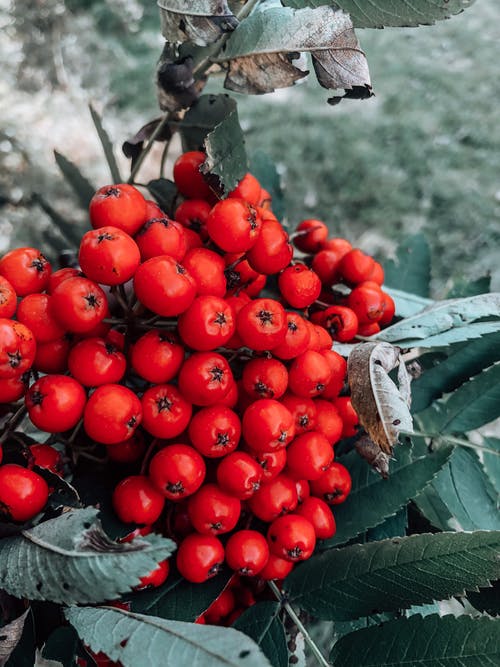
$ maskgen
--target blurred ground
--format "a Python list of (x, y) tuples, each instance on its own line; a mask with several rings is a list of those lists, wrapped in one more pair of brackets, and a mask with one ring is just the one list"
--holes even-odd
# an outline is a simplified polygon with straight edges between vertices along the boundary
[[(495, 0), (479, 0), (468, 12), (433, 27), (357, 32), (368, 58), (376, 97), (364, 102), (347, 101), (334, 108), (325, 103), (328, 95), (311, 80), (292, 89), (257, 98), (239, 98), (240, 118), (248, 134), (248, 150), (263, 149), (278, 163), (285, 188), (287, 217), (292, 225), (308, 216), (326, 220), (334, 231), (381, 255), (391, 251), (400, 236), (423, 229), (433, 248), (435, 295), (441, 295), (450, 276), (475, 277), (491, 271), (494, 289), (500, 289), (500, 128), (495, 114), (500, 100), (500, 8)], [(53, 147), (77, 163), (96, 186), (110, 180), (86, 106), (90, 98), (103, 113), (106, 127), (118, 146), (146, 121), (158, 115), (153, 83), (155, 66), (162, 44), (154, 2), (133, 0), (39, 0), (35, 2), (0, 0), (0, 58), (4, 64), (0, 87), (0, 252), (13, 243), (37, 242), (47, 218), (32, 202), (32, 192), (41, 192), (57, 208), (76, 220), (83, 218), (54, 164)]]

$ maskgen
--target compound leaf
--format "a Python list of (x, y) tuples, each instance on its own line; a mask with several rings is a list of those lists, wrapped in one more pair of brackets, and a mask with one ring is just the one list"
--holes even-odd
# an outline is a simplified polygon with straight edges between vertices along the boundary
[(251, 637), (260, 647), (269, 660), (273, 667), (288, 667), (288, 657), (286, 637), (284, 626), (278, 617), (281, 607), (278, 602), (264, 601), (251, 606), (238, 618), (233, 627)]

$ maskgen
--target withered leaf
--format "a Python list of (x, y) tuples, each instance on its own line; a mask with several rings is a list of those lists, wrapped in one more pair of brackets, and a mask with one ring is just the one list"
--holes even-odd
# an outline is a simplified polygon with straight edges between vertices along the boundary
[[(147, 123), (138, 130), (135, 135), (126, 140), (122, 145), (122, 151), (127, 158), (131, 158), (131, 164), (133, 168), (135, 162), (142, 151), (144, 143), (151, 136), (162, 119), (161, 116)], [(164, 142), (171, 138), (172, 132), (168, 122), (155, 140), (160, 142)]]
[[(358, 414), (360, 422), (370, 438), (385, 453), (390, 455), (398, 439), (399, 431), (413, 431), (413, 423), (409, 408), (409, 398), (408, 394), (409, 380), (399, 349), (387, 343), (372, 343), (368, 342), (357, 345), (350, 354), (348, 360), (348, 379), (351, 392), (351, 400), (354, 408)], [(400, 368), (399, 373), (399, 388), (388, 375), (399, 364)]]
[(360, 48), (349, 15), (340, 10), (327, 6), (294, 10), (284, 7), (262, 7), (242, 22), (231, 36), (217, 60), (228, 67), (225, 83), (227, 88), (247, 93), (264, 93), (290, 85), (307, 74), (292, 63), (300, 52), (310, 52), (318, 81), (323, 87), (334, 90), (344, 89), (349, 97), (367, 97), (372, 94), (368, 67), (364, 53)]
[(382, 451), (379, 445), (374, 442), (366, 435), (364, 435), (355, 442), (355, 448), (358, 454), (377, 472), (385, 479), (387, 479), (389, 475), (389, 464), (390, 456)]
[(171, 49), (166, 45), (160, 58), (157, 70), (157, 87), (159, 104), (161, 109), (167, 111), (177, 111), (181, 109), (190, 107), (198, 98), (205, 84), (205, 79), (201, 79), (196, 81), (193, 75), (193, 58), (188, 56), (173, 60), (171, 54)]
[(29, 612), (28, 608), (24, 613), (0, 629), (0, 667), (2, 667), (6, 664), (19, 641), (22, 635), (26, 618)]
[(160, 8), (161, 28), (163, 35), (168, 42), (175, 43), (190, 41), (199, 46), (206, 46), (213, 43), (224, 33), (233, 31), (239, 23), (225, 0), (157, 0)]

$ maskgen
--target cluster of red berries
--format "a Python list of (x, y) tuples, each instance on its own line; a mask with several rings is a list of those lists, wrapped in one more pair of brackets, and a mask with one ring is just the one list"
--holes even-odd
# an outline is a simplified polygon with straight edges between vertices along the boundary
[[(80, 268), (64, 268), (53, 272), (46, 258), (35, 248), (18, 248), (0, 258), (0, 403), (23, 401), (30, 420), (42, 432), (61, 434), (61, 442), (74, 443), (76, 437), (105, 447), (109, 461), (142, 464), (141, 473), (125, 477), (114, 490), (113, 505), (120, 520), (140, 526), (143, 535), (154, 527), (178, 541), (177, 568), (190, 582), (202, 582), (216, 574), (224, 560), (238, 574), (282, 580), (298, 562), (312, 556), (317, 539), (327, 539), (336, 532), (331, 506), (344, 501), (350, 490), (350, 475), (343, 465), (333, 461), (335, 443), (356, 433), (357, 417), (344, 390), (347, 362), (332, 349), (332, 340), (344, 341), (374, 332), (393, 318), (393, 301), (382, 290), (383, 272), (379, 264), (343, 239), (329, 239), (324, 223), (312, 219), (300, 223), (292, 241), (308, 257), (295, 262), (289, 235), (270, 209), (270, 196), (249, 173), (225, 199), (217, 200), (198, 169), (206, 155), (190, 151), (177, 159), (173, 175), (182, 200), (173, 220), (132, 185), (103, 186), (90, 203), (91, 229), (81, 239), (78, 258)], [(34, 470), (10, 463), (0, 466), (0, 506), (5, 517), (15, 521), (27, 521), (43, 509), (49, 494), (48, 484)], [(33, 463), (61, 473), (61, 455), (49, 444), (32, 447)], [(142, 579), (142, 587), (160, 585), (169, 574), (167, 561)], [(270, 276), (278, 277), (276, 298), (261, 294)], [(341, 281), (353, 289), (347, 296), (337, 288)]]

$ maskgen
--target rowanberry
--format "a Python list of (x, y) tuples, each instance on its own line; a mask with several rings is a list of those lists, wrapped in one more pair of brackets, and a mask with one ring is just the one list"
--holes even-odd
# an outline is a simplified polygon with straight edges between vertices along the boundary
[(311, 522), (303, 516), (296, 514), (288, 514), (279, 517), (272, 522), (268, 529), (267, 536), (270, 552), (282, 558), (295, 562), (308, 559), (313, 553), (316, 543), (316, 536), (314, 528)]
[(143, 195), (134, 186), (127, 184), (105, 185), (97, 191), (92, 198), (89, 207), (90, 221), (94, 229), (109, 226), (116, 227), (133, 236), (145, 222), (147, 214), (147, 205)]
[(216, 536), (194, 533), (184, 538), (178, 548), (176, 561), (177, 567), (182, 576), (189, 581), (195, 583), (202, 583), (218, 573), (224, 561), (224, 548), (221, 542)]
[(205, 479), (206, 467), (202, 456), (192, 447), (182, 444), (172, 444), (165, 447), (155, 454), (150, 463), (149, 470), (149, 475), (156, 488), (168, 499), (177, 501), (193, 494), (199, 489)]
[(164, 505), (164, 497), (155, 487), (147, 477), (143, 475), (136, 475), (127, 477), (121, 481), (115, 488), (112, 499), (114, 509), (119, 519), (125, 523), (134, 523), (142, 525), (149, 525), (155, 523), (159, 518), (162, 512)]
[(228, 566), (233, 570), (244, 576), (256, 576), (265, 566), (269, 557), (269, 548), (265, 537), (259, 532), (255, 530), (240, 530), (231, 535), (225, 547), (225, 556)]
[(28, 521), (41, 511), (47, 502), (49, 494), (49, 487), (43, 478), (35, 472), (16, 464), (5, 464), (0, 467), (0, 515), (2, 519), (18, 522)]

